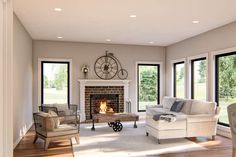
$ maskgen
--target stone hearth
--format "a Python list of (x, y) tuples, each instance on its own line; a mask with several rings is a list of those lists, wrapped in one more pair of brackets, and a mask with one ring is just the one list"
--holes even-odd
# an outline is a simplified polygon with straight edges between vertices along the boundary
[(118, 96), (119, 104), (119, 111), (117, 112), (128, 112), (126, 111), (126, 107), (125, 100), (126, 102), (129, 98), (129, 84), (130, 80), (88, 80), (84, 79), (82, 80), (78, 80), (80, 84), (80, 105), (81, 117), (81, 121), (86, 121), (84, 120), (90, 119), (90, 109), (91, 111), (90, 105), (91, 95), (102, 94), (106, 95), (109, 94), (116, 94), (120, 96)]

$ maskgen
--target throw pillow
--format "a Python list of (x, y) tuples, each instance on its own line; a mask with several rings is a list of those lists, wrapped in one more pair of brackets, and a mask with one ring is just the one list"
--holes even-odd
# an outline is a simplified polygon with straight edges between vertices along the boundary
[(176, 112), (180, 112), (182, 109), (184, 105), (184, 101), (175, 101), (170, 110), (171, 111)]
[(60, 120), (57, 114), (57, 112), (56, 114), (53, 110), (52, 112), (50, 109), (48, 113), (52, 116), (51, 117), (53, 120), (55, 124), (55, 126), (54, 124), (55, 128), (59, 128), (58, 127), (60, 124)]
[(55, 123), (51, 117), (52, 117), (49, 113), (41, 112), (39, 112), (39, 115), (44, 118), (42, 120), (43, 129), (44, 128), (48, 131), (53, 131), (55, 127)]

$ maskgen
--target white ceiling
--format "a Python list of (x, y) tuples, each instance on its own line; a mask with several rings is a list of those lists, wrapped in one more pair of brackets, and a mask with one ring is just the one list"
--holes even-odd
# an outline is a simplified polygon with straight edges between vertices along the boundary
[[(108, 43), (124, 44), (147, 45), (153, 45), (166, 46), (193, 36), (232, 22), (236, 20), (236, 0), (14, 0), (14, 11), (28, 31), (31, 35), (33, 39), (48, 40), (76, 41), (83, 42)], [(56, 12), (53, 10), (57, 7), (62, 8), (63, 12)], [(136, 14), (137, 18), (129, 18), (131, 14)], [(201, 22), (197, 24), (191, 23), (194, 20), (198, 20)], [(58, 36), (62, 36), (64, 39), (57, 39)], [(110, 43), (106, 39), (111, 39)], [(155, 43), (150, 44), (151, 40)]]

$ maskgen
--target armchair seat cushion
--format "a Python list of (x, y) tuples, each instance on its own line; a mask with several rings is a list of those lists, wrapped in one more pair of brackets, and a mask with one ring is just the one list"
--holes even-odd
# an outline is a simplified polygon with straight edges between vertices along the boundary
[(78, 129), (77, 127), (65, 124), (61, 124), (63, 125), (59, 125), (58, 128), (57, 128), (52, 131), (44, 132), (46, 131), (40, 130), (39, 129), (39, 133), (44, 136), (47, 137), (53, 137), (67, 135), (74, 134), (78, 133)]

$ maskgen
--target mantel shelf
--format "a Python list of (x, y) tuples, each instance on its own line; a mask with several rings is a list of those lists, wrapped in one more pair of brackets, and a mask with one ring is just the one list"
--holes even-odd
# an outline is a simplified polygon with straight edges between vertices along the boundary
[(78, 81), (82, 86), (82, 84), (86, 86), (90, 86), (95, 85), (95, 86), (108, 85), (126, 85), (130, 83), (132, 81), (130, 80), (105, 80), (89, 79), (79, 79)]

